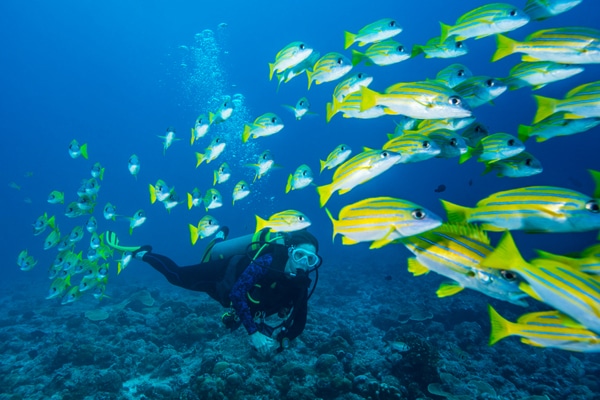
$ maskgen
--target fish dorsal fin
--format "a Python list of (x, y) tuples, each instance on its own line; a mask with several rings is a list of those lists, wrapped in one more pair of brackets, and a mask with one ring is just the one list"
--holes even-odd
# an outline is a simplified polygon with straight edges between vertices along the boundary
[(466, 223), (447, 222), (443, 224), (439, 227), (433, 230), (437, 232), (464, 236), (477, 241), (490, 245), (490, 240), (486, 232), (478, 225)]

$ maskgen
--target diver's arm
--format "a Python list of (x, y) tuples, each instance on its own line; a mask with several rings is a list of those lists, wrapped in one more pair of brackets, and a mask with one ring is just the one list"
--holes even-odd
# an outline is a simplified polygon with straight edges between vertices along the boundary
[(234, 285), (229, 295), (232, 305), (238, 317), (250, 335), (258, 331), (258, 328), (255, 322), (248, 303), (247, 294), (258, 281), (267, 274), (269, 268), (272, 262), (272, 256), (267, 254), (252, 261), (240, 276)]

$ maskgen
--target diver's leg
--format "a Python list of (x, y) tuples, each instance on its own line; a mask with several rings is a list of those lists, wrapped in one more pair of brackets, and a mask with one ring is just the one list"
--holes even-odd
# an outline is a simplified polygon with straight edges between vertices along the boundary
[(218, 260), (214, 262), (204, 263), (180, 267), (172, 260), (166, 256), (150, 252), (146, 252), (141, 260), (149, 264), (156, 270), (165, 276), (171, 284), (190, 290), (205, 292), (210, 292), (214, 289), (216, 282), (222, 275), (228, 260)]

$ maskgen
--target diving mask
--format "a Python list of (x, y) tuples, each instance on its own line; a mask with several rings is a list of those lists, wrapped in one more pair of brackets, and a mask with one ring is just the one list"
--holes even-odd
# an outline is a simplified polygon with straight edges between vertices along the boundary
[(306, 249), (300, 248), (293, 248), (291, 251), (291, 256), (292, 260), (298, 263), (303, 263), (309, 268), (315, 267), (319, 263), (320, 259), (318, 255)]

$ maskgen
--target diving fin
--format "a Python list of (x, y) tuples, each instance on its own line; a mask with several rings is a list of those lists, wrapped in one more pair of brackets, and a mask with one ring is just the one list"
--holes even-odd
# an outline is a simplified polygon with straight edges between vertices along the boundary
[(129, 251), (133, 253), (141, 249), (142, 246), (125, 246), (119, 245), (119, 240), (115, 232), (110, 231), (106, 231), (105, 234), (105, 243), (109, 246), (117, 250), (125, 252), (125, 251)]

